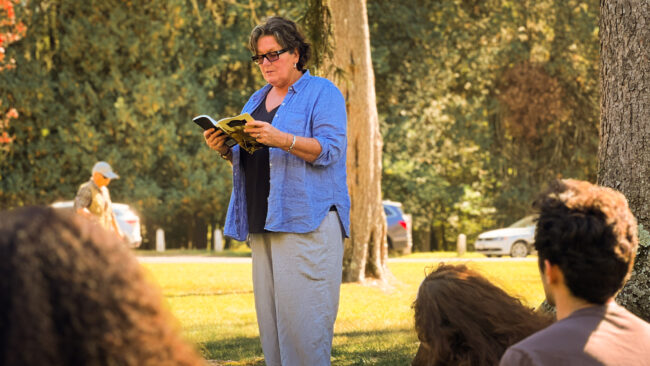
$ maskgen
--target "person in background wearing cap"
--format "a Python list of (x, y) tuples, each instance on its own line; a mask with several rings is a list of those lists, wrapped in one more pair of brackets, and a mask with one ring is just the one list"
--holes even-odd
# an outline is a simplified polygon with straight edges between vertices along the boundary
[(118, 179), (119, 177), (107, 162), (100, 161), (95, 164), (92, 170), (92, 175), (89, 181), (80, 186), (74, 201), (74, 210), (80, 214), (93, 219), (99, 222), (101, 226), (110, 231), (113, 231), (123, 238), (124, 236), (118, 225), (112, 210), (112, 204), (109, 192), (107, 187), (112, 179)]

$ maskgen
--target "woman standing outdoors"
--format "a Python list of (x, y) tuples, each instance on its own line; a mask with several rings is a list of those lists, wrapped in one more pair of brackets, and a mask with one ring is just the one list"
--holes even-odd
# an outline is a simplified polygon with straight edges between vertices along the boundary
[(251, 114), (255, 121), (248, 123), (245, 130), (266, 146), (251, 155), (236, 145), (230, 150), (224, 143), (226, 135), (214, 130), (204, 132), (207, 145), (233, 164), (233, 189), (226, 219), (225, 234), (241, 241), (248, 239), (252, 250), (254, 296), (261, 341), (267, 365), (329, 365), (334, 323), (337, 314), (342, 273), (343, 239), (349, 235), (349, 215), (350, 203), (346, 181), (347, 122), (344, 98), (335, 85), (326, 79), (313, 76), (304, 68), (310, 56), (310, 48), (294, 22), (280, 17), (272, 17), (253, 29), (249, 43), (253, 57), (268, 84), (253, 94), (242, 110)]

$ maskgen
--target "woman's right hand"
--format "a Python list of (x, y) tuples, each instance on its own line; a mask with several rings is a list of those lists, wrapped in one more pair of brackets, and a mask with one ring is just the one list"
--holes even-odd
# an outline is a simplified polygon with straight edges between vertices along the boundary
[(211, 149), (216, 151), (222, 155), (227, 155), (229, 152), (229, 148), (225, 143), (227, 136), (224, 132), (219, 129), (214, 128), (216, 129), (212, 129), (204, 131), (204, 138), (206, 143)]

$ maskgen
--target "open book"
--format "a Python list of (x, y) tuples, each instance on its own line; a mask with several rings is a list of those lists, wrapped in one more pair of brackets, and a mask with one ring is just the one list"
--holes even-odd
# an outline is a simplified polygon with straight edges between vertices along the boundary
[(239, 144), (241, 148), (245, 150), (250, 154), (264, 146), (264, 145), (256, 141), (256, 139), (244, 131), (245, 124), (249, 121), (253, 121), (253, 119), (247, 112), (238, 116), (226, 118), (216, 121), (208, 115), (200, 115), (193, 118), (193, 121), (205, 130), (216, 128), (222, 130), (228, 137), (224, 143), (229, 147)]

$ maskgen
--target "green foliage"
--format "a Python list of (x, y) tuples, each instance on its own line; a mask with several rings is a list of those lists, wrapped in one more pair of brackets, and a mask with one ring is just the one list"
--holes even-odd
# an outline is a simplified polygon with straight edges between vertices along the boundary
[(148, 228), (165, 227), (168, 231), (168, 242), (187, 243), (192, 237), (192, 232), (206, 223), (223, 222), (231, 183), (229, 167), (205, 146), (200, 130), (190, 120), (197, 114), (220, 116), (237, 113), (248, 97), (262, 82), (249, 60), (250, 53), (244, 47), (251, 25), (249, 9), (221, 3), (194, 9), (188, 1), (172, 1), (29, 1), (27, 10), (30, 16), (26, 38), (17, 47), (20, 68), (14, 73), (1, 76), (0, 87), (20, 112), (20, 123), (12, 124), (16, 139), (8, 158), (0, 162), (0, 204), (4, 207), (32, 204), (47, 204), (57, 200), (72, 199), (79, 184), (88, 179), (92, 165), (98, 160), (108, 160), (121, 177), (110, 185), (113, 201), (129, 203), (142, 213)]
[[(158, 226), (166, 229), (168, 246), (203, 245), (206, 229), (223, 225), (231, 185), (230, 168), (205, 146), (200, 132), (190, 121), (193, 116), (206, 113), (217, 117), (238, 113), (248, 96), (264, 83), (245, 48), (250, 30), (267, 15), (278, 14), (300, 21), (314, 45), (318, 62), (329, 51), (328, 16), (320, 1), (184, 1), (176, 0), (86, 1), (38, 0), (14, 4), (28, 30), (23, 38), (6, 49), (18, 67), (0, 74), (0, 107), (15, 107), (20, 117), (12, 120), (7, 134), (14, 140), (0, 156), (0, 208), (73, 199), (77, 187), (88, 178), (90, 168), (96, 160), (108, 160), (122, 177), (110, 185), (113, 201), (130, 203), (142, 214), (150, 239)], [(404, 202), (405, 211), (413, 215), (416, 245), (432, 241), (432, 248), (451, 248), (458, 233), (466, 233), (470, 244), (477, 232), (523, 217), (540, 185), (557, 176), (594, 179), (598, 113), (597, 71), (598, 65), (598, 1), (422, 0), (403, 3), (385, 0), (369, 0), (368, 7), (378, 106), (384, 143), (383, 198)]]
[[(597, 33), (598, 1), (474, 1), (458, 0), (397, 3), (385, 0), (373, 0), (368, 2), (378, 103), (384, 144), (383, 197), (403, 202), (406, 211), (413, 214), (416, 238), (432, 237), (432, 248), (451, 248), (458, 233), (466, 233), (471, 241), (480, 231), (513, 221), (525, 214), (534, 196), (541, 186), (556, 176), (595, 179), (598, 113), (598, 42)], [(554, 102), (551, 110), (548, 101)]]

